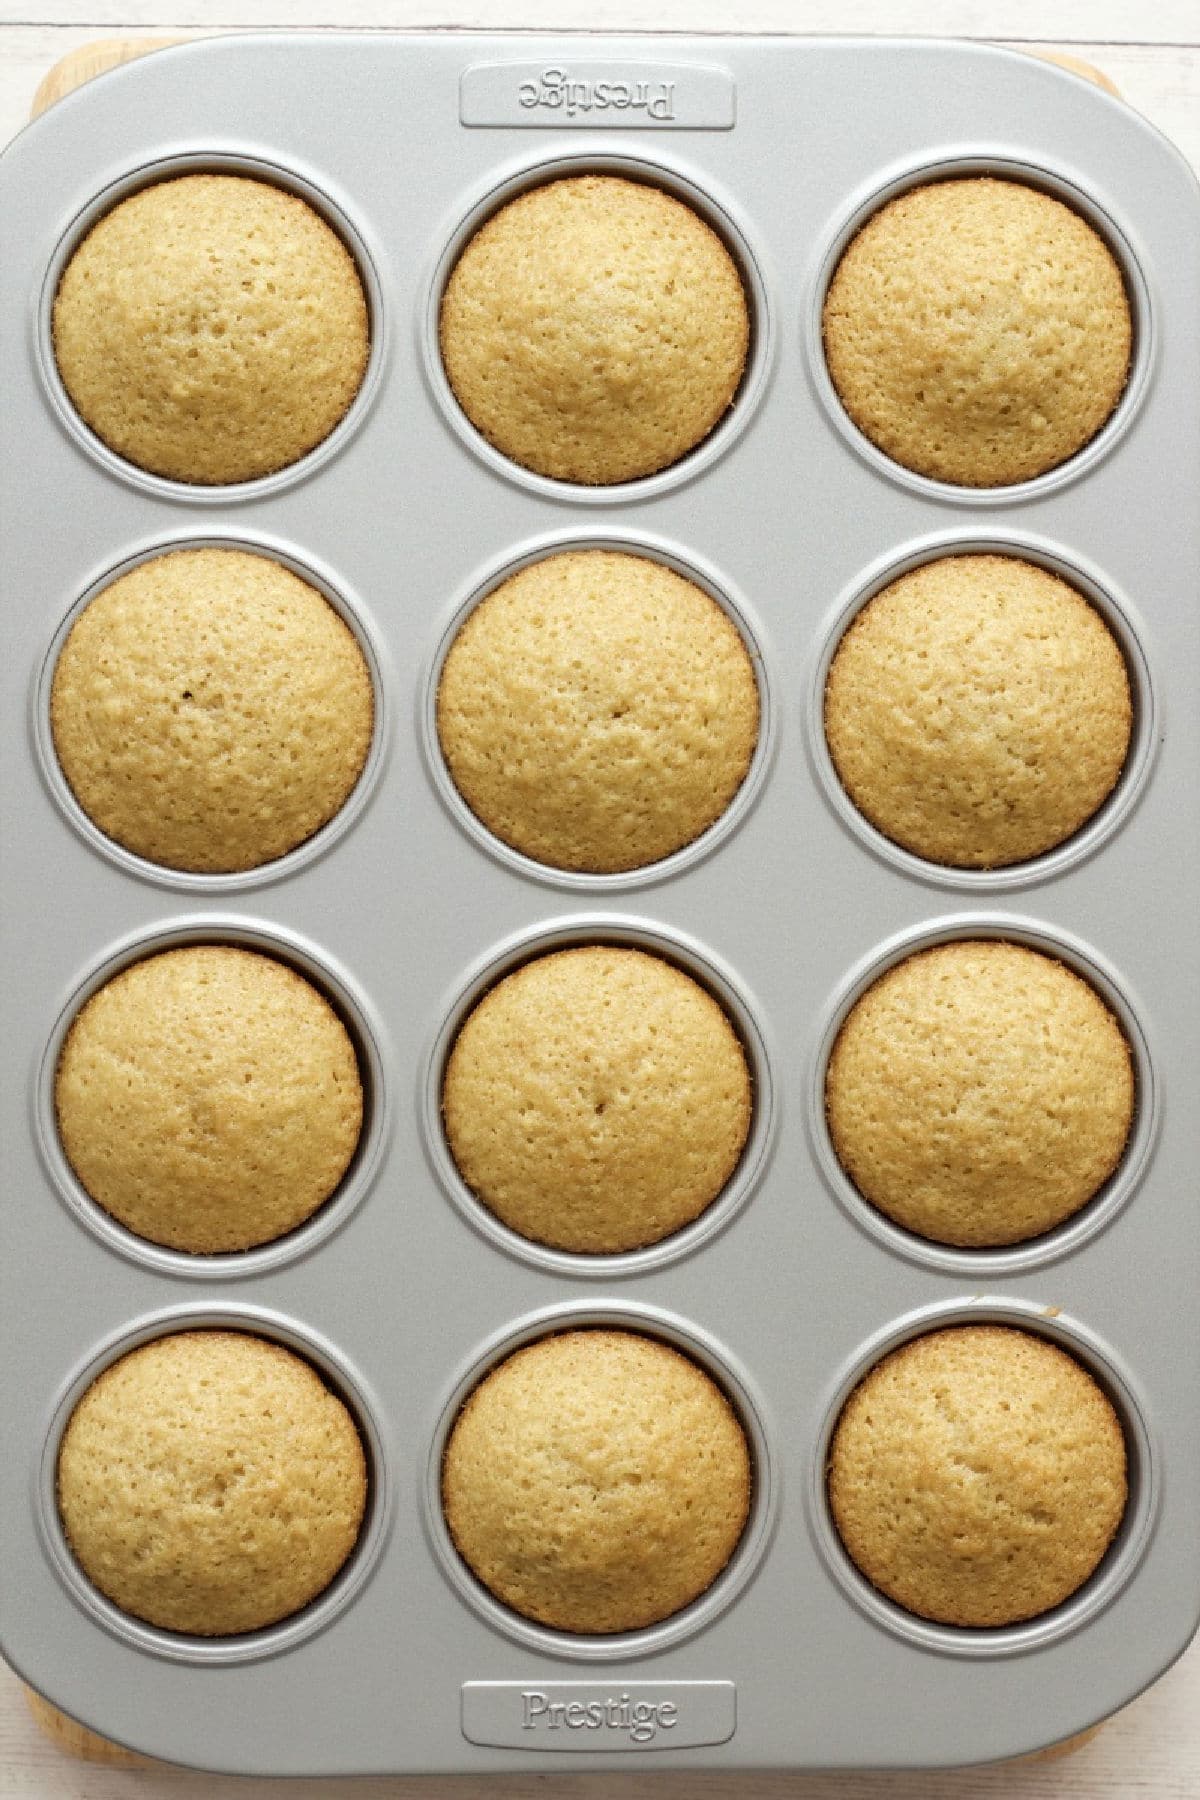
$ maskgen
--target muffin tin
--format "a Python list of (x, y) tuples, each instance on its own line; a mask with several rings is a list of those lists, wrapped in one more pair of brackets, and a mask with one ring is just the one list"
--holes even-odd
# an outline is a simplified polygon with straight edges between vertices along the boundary
[[(1182, 1651), (1200, 1617), (1200, 1236), (1195, 1229), (1200, 717), (1200, 193), (1183, 160), (1131, 111), (1064, 72), (1006, 51), (930, 42), (437, 35), (217, 39), (169, 50), (89, 85), (20, 137), (3, 158), (5, 373), (5, 939), (9, 1073), (4, 1093), (6, 1452), (0, 1476), (4, 1653), (29, 1683), (92, 1728), (152, 1754), (213, 1769), (267, 1774), (953, 1764), (1015, 1755), (1074, 1732), (1124, 1703)], [(114, 848), (81, 817), (55, 765), (46, 712), (52, 661), (75, 609), (117, 571), (161, 549), (197, 543), (257, 547), (316, 580), (361, 637), (377, 688), (376, 744), (348, 809), (307, 845), (268, 867), (233, 877), (174, 875)], [(730, 812), (697, 842), (653, 868), (602, 878), (545, 870), (491, 840), (453, 794), (432, 729), (437, 668), (464, 608), (514, 566), (565, 545), (634, 548), (700, 578), (744, 632), (761, 684), (764, 729), (752, 771)], [(47, 325), (58, 272), (89, 221), (137, 185), (196, 167), (255, 173), (304, 194), (332, 220), (358, 258), (372, 313), (372, 357), (360, 396), (328, 441), (290, 470), (231, 488), (188, 488), (126, 466), (79, 424), (55, 372)], [(1114, 624), (1130, 665), (1137, 718), (1129, 767), (1101, 813), (1069, 843), (1030, 864), (980, 874), (931, 866), (889, 844), (854, 813), (833, 775), (820, 729), (824, 671), (851, 611), (904, 566), (961, 548), (1012, 551), (1066, 572)], [(437, 1082), (455, 1022), (503, 969), (546, 947), (599, 940), (656, 948), (711, 985), (743, 1033), (756, 1083), (756, 1121), (734, 1185), (695, 1225), (645, 1252), (593, 1259), (537, 1249), (486, 1216), (458, 1180), (441, 1135)], [(841, 246), (879, 200), (917, 181), (983, 170), (1065, 196), (1106, 235), (1127, 277), (1137, 340), (1128, 392), (1099, 437), (1059, 470), (1012, 489), (955, 489), (900, 470), (859, 437), (834, 397), (820, 351), (820, 300)], [(340, 1195), (291, 1238), (242, 1254), (190, 1259), (125, 1234), (79, 1191), (56, 1140), (51, 1089), (58, 1044), (80, 1001), (110, 972), (151, 949), (195, 940), (256, 944), (292, 962), (327, 991), (356, 1036), (369, 1098), (365, 1137)], [(684, 195), (721, 231), (741, 265), (755, 320), (750, 361), (732, 413), (690, 457), (652, 477), (610, 488), (576, 488), (515, 469), (476, 435), (451, 399), (435, 346), (439, 288), (472, 226), (512, 192), (577, 169), (618, 171)], [(1117, 1010), (1134, 1052), (1140, 1099), (1132, 1143), (1109, 1187), (1057, 1233), (1005, 1250), (962, 1252), (923, 1243), (874, 1216), (839, 1172), (824, 1126), (821, 1071), (839, 1019), (878, 969), (919, 944), (989, 934), (1047, 949), (1084, 973)], [(275, 1627), (228, 1640), (178, 1637), (122, 1616), (87, 1585), (68, 1551), (53, 1501), (56, 1446), (74, 1401), (101, 1366), (159, 1332), (209, 1323), (253, 1329), (300, 1349), (351, 1404), (372, 1466), (367, 1524), (349, 1565), (314, 1606)], [(453, 1551), (439, 1506), (440, 1451), (463, 1395), (497, 1357), (549, 1329), (618, 1324), (677, 1343), (718, 1378), (743, 1417), (756, 1466), (752, 1518), (731, 1564), (696, 1605), (657, 1626), (609, 1638), (574, 1638), (520, 1620), (482, 1591)], [(868, 1587), (841, 1550), (824, 1498), (825, 1449), (841, 1402), (867, 1367), (915, 1331), (971, 1319), (1011, 1321), (1059, 1341), (1099, 1377), (1120, 1411), (1130, 1456), (1130, 1502), (1119, 1536), (1093, 1579), (1056, 1612), (1006, 1630), (966, 1631), (917, 1621)], [(601, 107), (621, 81), (645, 106)]]

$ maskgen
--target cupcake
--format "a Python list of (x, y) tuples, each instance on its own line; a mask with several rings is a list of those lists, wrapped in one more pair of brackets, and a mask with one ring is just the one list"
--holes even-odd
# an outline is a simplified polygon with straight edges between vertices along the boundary
[(59, 655), (51, 687), (50, 718), (58, 761), (80, 807), (106, 836), (143, 858), (178, 871), (225, 873), (251, 870), (288, 853), (321, 829), (343, 806), (364, 768), (373, 730), (373, 689), (365, 658), (353, 633), (321, 594), (277, 561), (237, 549), (176, 550), (140, 564), (102, 590), (79, 615)]
[(155, 183), (119, 202), (85, 235), (64, 270), (53, 305), (53, 349), (65, 390), (84, 422), (120, 457), (153, 474), (193, 484), (232, 484), (264, 476), (297, 461), (327, 437), (346, 413), (363, 380), (369, 348), (369, 312), (356, 264), (339, 237), (307, 202), (265, 181), (224, 174), (191, 174)]
[(524, 1617), (569, 1633), (600, 1634), (638, 1629), (669, 1617), (704, 1594), (730, 1560), (749, 1516), (752, 1465), (744, 1432), (722, 1390), (694, 1363), (661, 1341), (626, 1331), (588, 1329), (543, 1338), (506, 1358), (473, 1390), (453, 1427), (444, 1455), (442, 1488), (445, 1516), (454, 1544), (474, 1575), (497, 1599)]
[(1127, 1501), (1126, 1452), (1121, 1426), (1113, 1406), (1094, 1379), (1067, 1353), (1033, 1333), (999, 1326), (972, 1325), (935, 1331), (905, 1343), (874, 1367), (850, 1397), (835, 1427), (829, 1454), (828, 1491), (833, 1520), (849, 1556), (869, 1582), (896, 1604), (924, 1619), (959, 1627), (1003, 1627), (1035, 1618), (1062, 1604), (1091, 1577), (1117, 1534)]
[(53, 1088), (61, 1144), (76, 1176), (89, 1196), (131, 1232), (156, 1244), (193, 1253), (239, 1251), (272, 1241), (302, 1224), (335, 1192), (355, 1152), (363, 1120), (363, 1092), (353, 1045), (335, 1010), (305, 978), (270, 956), (228, 945), (206, 944), (169, 950), (135, 963), (106, 982), (79, 1010), (63, 1043)]
[(656, 1243), (698, 1218), (729, 1183), (746, 1142), (752, 1115), (751, 1077), (740, 1041), (721, 1005), (692, 978), (662, 959), (628, 947), (592, 945), (553, 952), (523, 965), (486, 993), (461, 1026), (448, 1059), (441, 1096), (449, 1151), (468, 1187), (508, 1228), (539, 1244), (577, 1253), (619, 1253)]
[(1132, 345), (1131, 313), (1120, 269), (1104, 240), (1080, 215), (1048, 194), (1015, 181), (983, 177), (940, 180), (910, 190), (887, 203), (863, 225), (841, 257), (824, 302), (823, 335), (828, 370), (845, 410), (865, 436), (895, 462), (922, 475), (968, 487), (987, 487), (1027, 481), (1065, 462), (1088, 443), (1111, 416), (1127, 383)]
[(924, 1238), (953, 1246), (978, 1248), (1016, 1244), (1051, 1230), (1085, 1207), (1118, 1167), (1133, 1123), (1135, 1091), (1131, 1053), (1117, 1019), (1090, 984), (1051, 956), (999, 940), (958, 940), (916, 953), (889, 969), (855, 1003), (837, 1036), (826, 1074), (826, 1113), (836, 1155), (860, 1193), (891, 1220)]
[(656, 561), (632, 554), (595, 550), (558, 553), (523, 568), (487, 595), (461, 627), (443, 665), (436, 698), (439, 741), (452, 779), (469, 807), (491, 832), (527, 857), (556, 868), (604, 874), (644, 867), (679, 850), (705, 832), (725, 811), (746, 776), (758, 738), (759, 702), (754, 669), (742, 637), (720, 606), (702, 589)]
[(70, 1548), (88, 1579), (119, 1609), (160, 1629), (201, 1636), (222, 1636), (260, 1629), (298, 1612), (326, 1589), (354, 1549), (363, 1521), (367, 1491), (366, 1459), (353, 1419), (308, 1363), (277, 1343), (235, 1331), (199, 1329), (153, 1340), (108, 1367), (90, 1386), (71, 1414), (58, 1454), (57, 1485), (59, 1512)]
[(829, 671), (823, 712), (830, 755), (847, 793), (867, 819), (894, 842), (929, 861), (960, 868), (1001, 868), (1044, 853), (1067, 840), (1090, 819), (1111, 793), (1127, 760), (1132, 726), (1130, 686), (1122, 651), (1099, 613), (1065, 581), (1038, 566), (1008, 555), (954, 555), (924, 564), (893, 581), (862, 608), (841, 640)]
[(473, 235), (454, 266), (440, 308), (440, 346), (447, 379), (468, 420), (504, 455), (539, 474), (577, 483), (610, 484), (647, 476), (676, 462), (705, 438), (733, 404), (749, 348), (749, 313), (740, 273), (720, 238), (692, 208), (658, 188), (610, 175), (583, 175), (554, 180), (507, 203)]

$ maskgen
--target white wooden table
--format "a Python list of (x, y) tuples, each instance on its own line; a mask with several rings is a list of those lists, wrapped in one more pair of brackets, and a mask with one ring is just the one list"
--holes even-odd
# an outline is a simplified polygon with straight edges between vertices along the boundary
[[(98, 37), (283, 26), (409, 28), (427, 26), (756, 30), (972, 37), (1068, 51), (1095, 63), (1116, 82), (1127, 100), (1170, 136), (1200, 171), (1200, 0), (876, 0), (44, 0), (42, 0), (0, 0), (0, 145), (24, 124), (37, 83), (58, 57)], [(1071, 1800), (1196, 1800), (1200, 1793), (1200, 1644), (1200, 1639), (1176, 1667), (1073, 1757), (1056, 1762), (942, 1774), (837, 1776), (640, 1774), (520, 1777), (446, 1780), (240, 1781), (159, 1769), (110, 1771), (67, 1760), (40, 1735), (25, 1706), (19, 1682), (0, 1664), (0, 1800), (285, 1800), (581, 1800), (907, 1800)]]

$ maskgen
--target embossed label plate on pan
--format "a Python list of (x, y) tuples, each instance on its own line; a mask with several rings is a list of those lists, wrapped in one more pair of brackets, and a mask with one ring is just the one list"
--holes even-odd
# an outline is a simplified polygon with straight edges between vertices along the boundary
[(736, 1686), (729, 1680), (669, 1682), (466, 1682), (462, 1688), (462, 1731), (467, 1740), (478, 1745), (526, 1750), (619, 1752), (687, 1748), (728, 1742), (736, 1728)]

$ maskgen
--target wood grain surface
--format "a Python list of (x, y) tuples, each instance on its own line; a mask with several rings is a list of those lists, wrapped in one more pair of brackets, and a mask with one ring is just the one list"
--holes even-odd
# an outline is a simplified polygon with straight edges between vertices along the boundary
[[(285, 27), (759, 30), (975, 37), (1063, 53), (1094, 65), (1200, 169), (1200, 0), (1153, 0), (1136, 7), (1119, 0), (752, 0), (342, 0), (102, 0), (0, 0), (0, 146), (25, 123), (40, 82), (50, 76), (46, 104), (68, 78), (50, 73), (59, 59), (104, 37), (142, 39), (186, 33)], [(649, 1774), (326, 1781), (240, 1781), (171, 1769), (161, 1764), (114, 1767), (102, 1743), (25, 1694), (17, 1678), (0, 1665), (0, 1800), (136, 1800), (155, 1795), (201, 1800), (501, 1800), (772, 1800), (1073, 1800), (1196, 1800), (1200, 1793), (1200, 1649), (1199, 1642), (1161, 1681), (1069, 1757), (982, 1769), (909, 1775)]]
[(112, 25), (143, 29), (287, 26), (436, 27), (724, 30), (930, 35), (1074, 42), (1196, 44), (1198, 35), (1195, 0), (1146, 0), (1138, 6), (1123, 0), (802, 0), (578, 0), (341, 0), (169, 0), (1, 0), (0, 23), (40, 19), (49, 23), (85, 25), (95, 37)]

